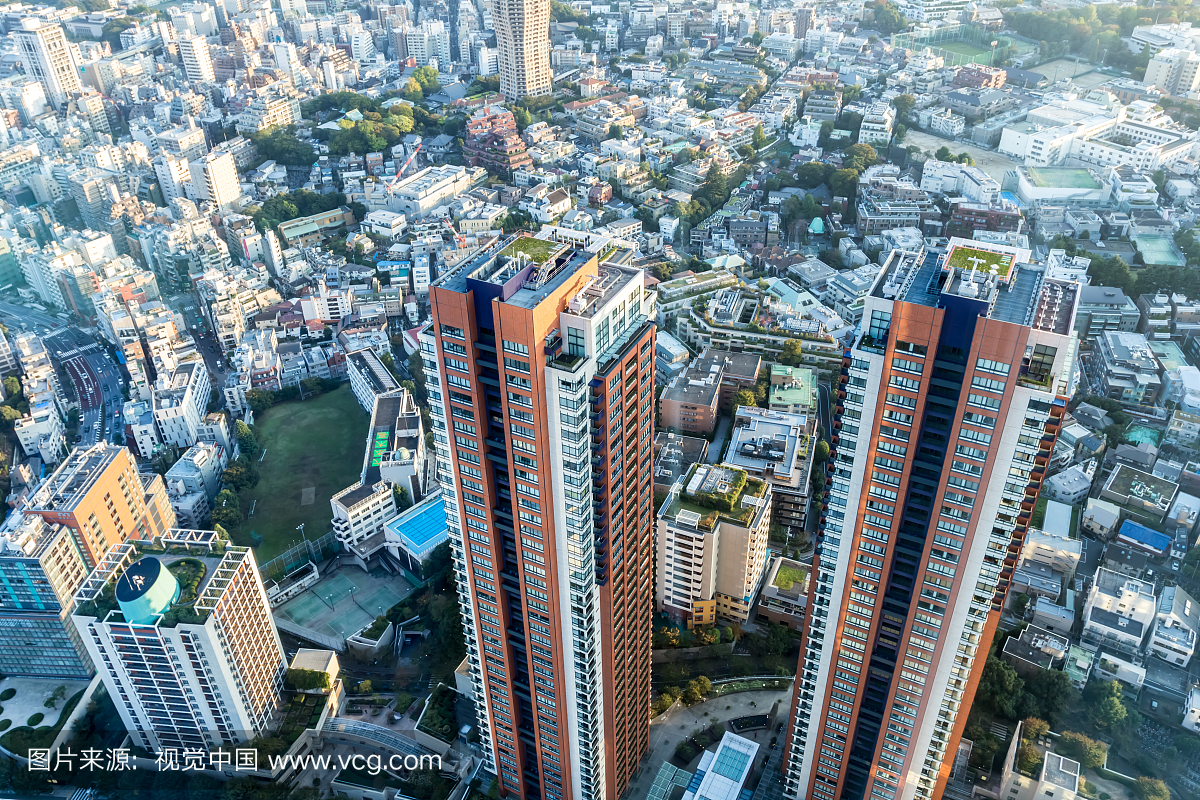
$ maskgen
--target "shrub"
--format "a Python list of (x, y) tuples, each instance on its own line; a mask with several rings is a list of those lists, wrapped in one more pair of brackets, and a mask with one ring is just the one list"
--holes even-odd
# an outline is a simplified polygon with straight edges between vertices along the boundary
[(292, 668), (287, 670), (285, 678), (285, 685), (296, 690), (328, 689), (330, 685), (329, 676), (326, 671)]
[(29, 717), (26, 723), (31, 727), (39, 725), (44, 719), (44, 713), (38, 712)]
[(9, 700), (16, 695), (16, 689), (10, 687), (0, 692), (0, 702)]

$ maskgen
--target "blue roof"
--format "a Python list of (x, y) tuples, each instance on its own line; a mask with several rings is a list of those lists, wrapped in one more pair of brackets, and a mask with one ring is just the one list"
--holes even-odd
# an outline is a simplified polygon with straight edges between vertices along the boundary
[(448, 538), (445, 509), (441, 495), (435, 498), (418, 504), (387, 524), (388, 529), (399, 536), (404, 548), (415, 557), (424, 557), (435, 547)]
[(1148, 548), (1157, 551), (1163, 552), (1170, 548), (1173, 539), (1167, 534), (1158, 532), (1132, 520), (1126, 520), (1122, 525), (1119, 531), (1119, 535), (1144, 545)]

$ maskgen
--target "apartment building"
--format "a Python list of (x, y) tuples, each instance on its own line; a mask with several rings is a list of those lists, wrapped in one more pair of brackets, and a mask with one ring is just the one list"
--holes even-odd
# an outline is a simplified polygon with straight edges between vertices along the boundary
[(496, 36), (501, 92), (508, 101), (516, 101), (528, 96), (543, 96), (551, 93), (553, 75), (551, 70), (548, 32), (550, 20), (550, 0), (519, 0), (518, 2), (496, 6), (491, 14)]
[(0, 532), (0, 670), (5, 676), (56, 679), (88, 679), (92, 673), (92, 667), (74, 625), (68, 620), (76, 591), (90, 572), (87, 557), (69, 527), (46, 521), (37, 515), (15, 515), (8, 519), (4, 530)]
[(1134, 301), (1125, 295), (1119, 288), (1099, 286), (1082, 286), (1080, 293), (1080, 298), (1076, 320), (1076, 329), (1082, 342), (1095, 343), (1105, 331), (1136, 331), (1140, 322), (1141, 314)]
[(771, 486), (766, 481), (752, 477), (744, 470), (724, 465), (698, 465), (673, 486), (659, 513), (656, 526), (656, 611), (689, 628), (714, 624), (720, 621), (745, 622), (764, 569), (771, 514)]
[(81, 91), (80, 66), (77, 62), (78, 50), (69, 43), (62, 27), (34, 17), (30, 17), (22, 20), (18, 28), (11, 31), (26, 74), (40, 82), (45, 89), (45, 93), (56, 111), (61, 110), (75, 92)]
[(114, 546), (77, 591), (72, 619), (134, 744), (157, 753), (167, 748), (204, 751), (270, 735), (279, 704), (287, 664), (252, 549), (225, 545), (213, 531), (173, 530), (164, 533), (161, 544), (188, 548), (188, 555), (148, 554), (145, 542), (127, 542)]
[(1144, 335), (1130, 332), (1114, 331), (1104, 331), (1095, 342), (1096, 360), (1095, 376), (1106, 397), (1126, 403), (1152, 405), (1162, 391), (1162, 383), (1159, 374), (1161, 368)]
[(1197, 637), (1200, 633), (1200, 603), (1180, 586), (1164, 586), (1158, 601), (1158, 608), (1151, 634), (1147, 646), (1147, 653), (1177, 666), (1186, 668), (1196, 649)]
[(359, 546), (372, 536), (383, 533), (384, 527), (397, 513), (392, 486), (385, 481), (379, 480), (374, 483), (358, 483), (334, 495), (330, 500), (333, 516), (332, 527), (336, 537), (347, 546)]
[(175, 525), (174, 514), (166, 500), (161, 476), (140, 476), (128, 448), (99, 443), (90, 448), (76, 448), (30, 498), (25, 510), (27, 514), (40, 516), (48, 523), (66, 526), (71, 530), (90, 567), (96, 566), (112, 546), (132, 538), (146, 540), (159, 536)]
[(895, 110), (889, 103), (877, 102), (870, 105), (862, 119), (859, 136), (859, 141), (866, 144), (886, 146), (891, 140), (895, 118)]
[[(655, 295), (645, 290), (642, 270), (625, 266), (632, 253), (626, 249), (604, 250), (607, 257), (548, 239), (509, 236), (438, 278), (430, 292), (434, 321), (421, 344), (427, 367), (436, 448), (468, 647), (468, 669), (479, 706), (481, 744), (505, 794), (528, 798), (620, 797), (647, 748), (652, 614), (652, 464)], [(548, 228), (544, 236), (574, 234)]]
[(189, 448), (167, 472), (164, 479), (170, 504), (175, 513), (178, 527), (198, 529), (212, 512), (212, 502), (220, 490), (223, 473), (231, 455), (220, 445), (209, 442), (198, 442)]
[(1053, 448), (1071, 386), (1075, 350), (1070, 328), (1077, 299), (1073, 284), (1059, 283), (1028, 264), (1028, 250), (952, 238), (945, 251), (892, 251), (865, 302), (862, 333), (846, 354), (839, 380), (827, 468), (827, 506), (820, 511), (822, 538), (813, 565), (814, 604), (799, 665), (785, 763), (788, 794), (823, 799), (870, 796), (930, 800), (943, 794), (976, 688), (971, 676), (987, 657), (1027, 527)]
[(670, 381), (658, 399), (662, 427), (688, 434), (707, 434), (713, 431), (717, 421), (721, 383), (721, 372), (719, 366), (703, 364), (696, 361)]
[(1139, 656), (1155, 622), (1157, 607), (1154, 584), (1101, 567), (1096, 571), (1083, 611), (1082, 641), (1129, 656)]
[(153, 389), (152, 409), (161, 440), (180, 448), (192, 447), (197, 441), (198, 431), (205, 414), (212, 386), (207, 367), (202, 359), (197, 358), (177, 365), (171, 373), (166, 375), (161, 374)]
[(810, 415), (743, 406), (738, 409), (734, 419), (730, 445), (724, 463), (746, 470), (751, 476), (769, 482), (773, 488), (772, 522), (783, 527), (788, 534), (799, 534), (806, 529), (814, 454), (816, 418)]

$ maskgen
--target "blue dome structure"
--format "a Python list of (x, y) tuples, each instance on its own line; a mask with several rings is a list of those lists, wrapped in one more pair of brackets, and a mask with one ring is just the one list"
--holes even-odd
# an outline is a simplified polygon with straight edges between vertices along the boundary
[(154, 556), (144, 556), (125, 570), (116, 583), (115, 596), (121, 611), (126, 621), (135, 624), (151, 624), (155, 618), (165, 612), (179, 597), (180, 587), (176, 577)]

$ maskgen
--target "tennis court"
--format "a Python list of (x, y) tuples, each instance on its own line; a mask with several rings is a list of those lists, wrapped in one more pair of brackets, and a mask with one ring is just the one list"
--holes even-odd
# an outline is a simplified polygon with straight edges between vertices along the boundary
[(1141, 254), (1146, 265), (1184, 266), (1186, 262), (1180, 255), (1171, 238), (1158, 235), (1140, 236), (1136, 242), (1136, 248)]
[(356, 567), (344, 567), (276, 610), (275, 614), (295, 624), (328, 636), (342, 638), (352, 635), (370, 624), (376, 617), (385, 613), (411, 591), (411, 587), (402, 577), (385, 574), (370, 574)]

